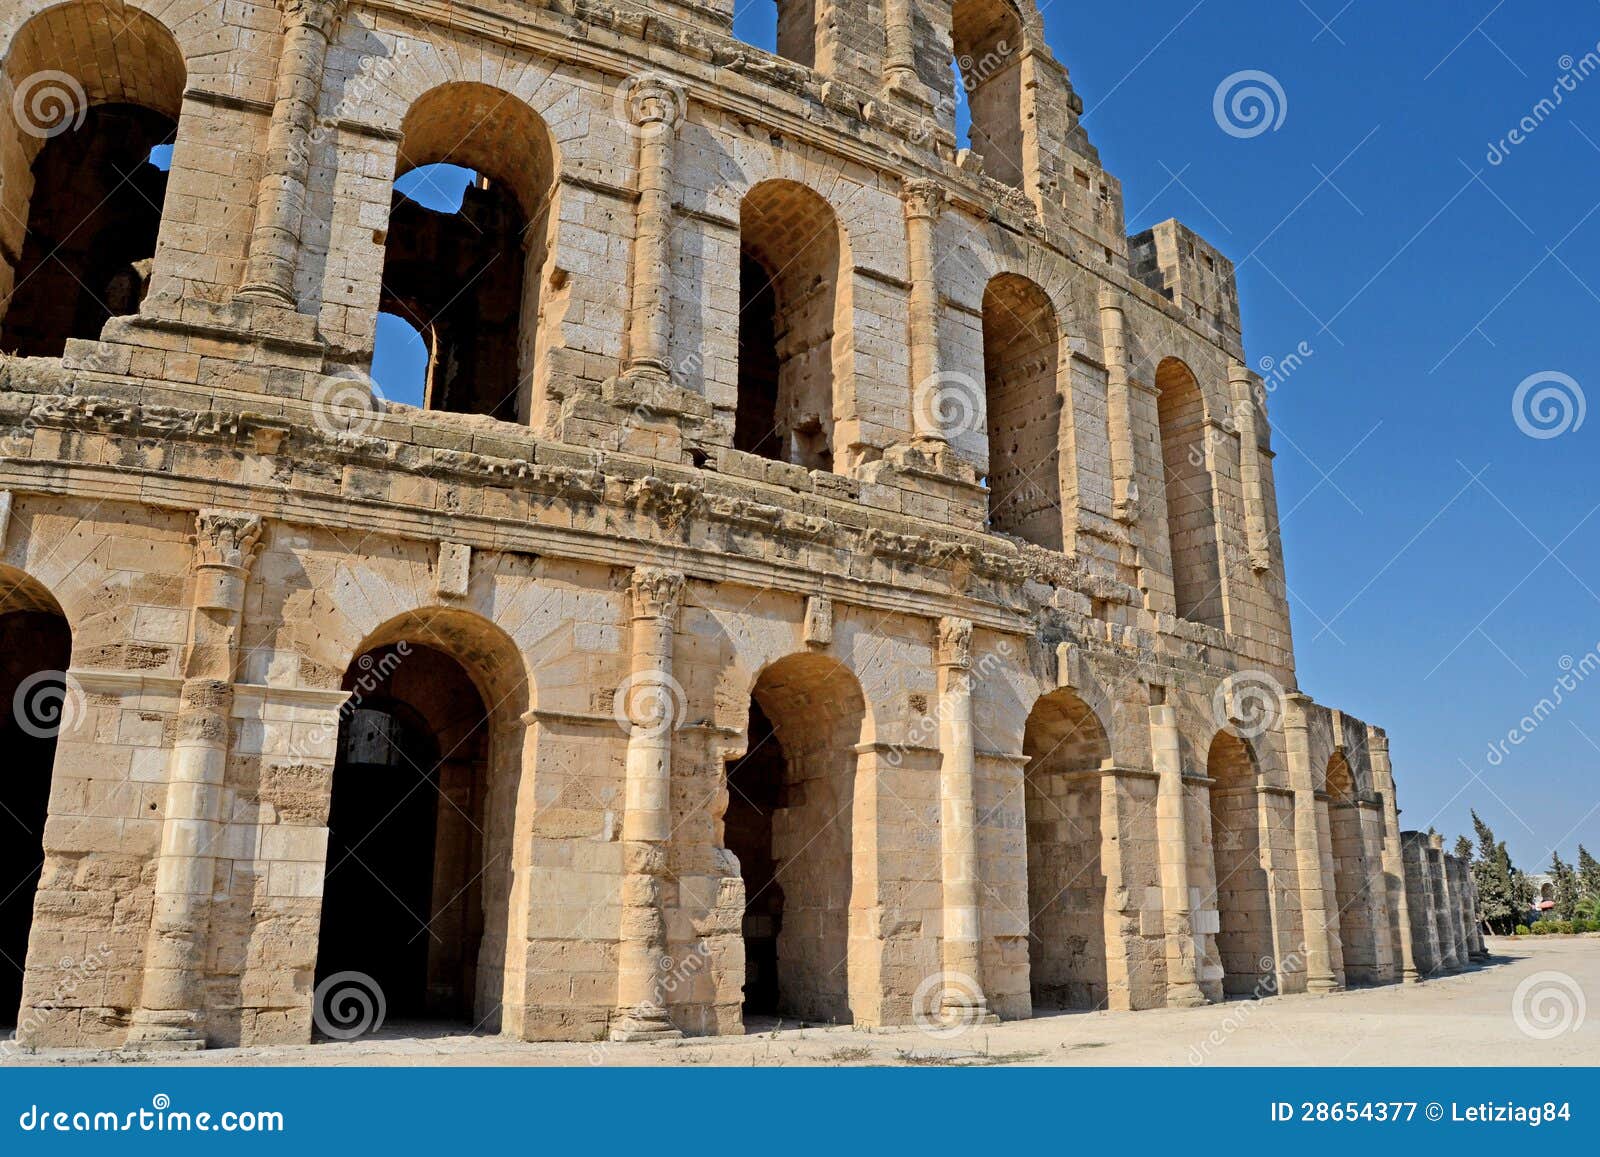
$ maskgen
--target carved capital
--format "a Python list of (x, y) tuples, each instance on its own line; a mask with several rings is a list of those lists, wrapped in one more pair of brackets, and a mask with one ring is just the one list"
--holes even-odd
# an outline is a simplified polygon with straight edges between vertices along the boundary
[(908, 178), (903, 181), (901, 195), (907, 217), (936, 219), (945, 200), (945, 189), (936, 181), (925, 178)]
[(972, 637), (974, 626), (971, 620), (947, 617), (939, 621), (938, 661), (941, 666), (968, 669), (971, 665)]
[(656, 567), (638, 567), (632, 573), (630, 588), (634, 618), (674, 618), (678, 612), (687, 580), (683, 573)]
[(283, 25), (285, 33), (301, 26), (310, 27), (330, 39), (344, 6), (344, 0), (283, 0)]
[(675, 131), (687, 112), (687, 96), (683, 86), (657, 73), (647, 73), (626, 79), (618, 89), (618, 102), (629, 123), (645, 131)]
[(195, 565), (199, 568), (219, 568), (248, 569), (254, 558), (262, 532), (262, 521), (259, 515), (248, 512), (221, 510), (203, 510), (198, 514), (195, 547)]

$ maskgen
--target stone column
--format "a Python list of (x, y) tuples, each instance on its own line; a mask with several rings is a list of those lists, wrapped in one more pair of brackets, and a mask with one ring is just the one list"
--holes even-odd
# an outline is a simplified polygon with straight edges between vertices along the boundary
[(884, 91), (920, 107), (932, 108), (931, 94), (915, 70), (915, 54), (916, 32), (914, 22), (914, 0), (886, 0), (885, 11), (886, 50), (885, 54), (883, 84)]
[(1268, 506), (1265, 498), (1258, 425), (1258, 404), (1256, 378), (1243, 363), (1229, 360), (1229, 377), (1234, 413), (1240, 440), (1240, 477), (1243, 495), (1248, 559), (1253, 570), (1264, 571), (1271, 567), (1271, 550), (1268, 520)]
[(1342, 987), (1335, 972), (1330, 941), (1338, 936), (1337, 912), (1330, 912), (1327, 895), (1332, 883), (1324, 877), (1315, 777), (1311, 762), (1307, 710), (1311, 700), (1302, 694), (1286, 695), (1283, 721), (1289, 782), (1293, 793), (1294, 846), (1303, 921), (1308, 992), (1319, 993), (1333, 992)]
[(1197, 940), (1194, 925), (1189, 868), (1185, 792), (1182, 773), (1180, 738), (1175, 709), (1165, 703), (1165, 688), (1150, 687), (1151, 702), (1148, 708), (1153, 767), (1159, 777), (1156, 806), (1159, 870), (1161, 884), (1167, 979), (1167, 1006), (1172, 1007), (1193, 1007), (1208, 1003), (1198, 984)]
[(1113, 516), (1120, 521), (1131, 522), (1137, 518), (1139, 501), (1134, 462), (1132, 386), (1122, 298), (1114, 289), (1101, 289), (1099, 298), (1102, 338), (1108, 381), (1108, 430), (1111, 446)]
[(687, 103), (682, 87), (652, 73), (641, 78), (628, 92), (628, 114), (639, 140), (638, 171), (638, 199), (632, 255), (632, 295), (629, 324), (629, 353), (625, 374), (670, 378), (671, 239), (673, 231), (673, 183), (676, 137)]
[(256, 211), (244, 281), (237, 296), (258, 299), (291, 308), (296, 304), (294, 283), (299, 260), (311, 144), (329, 41), (342, 7), (342, 0), (283, 0), (282, 40), (276, 79), (276, 97), (269, 128), (265, 164), (258, 188)]
[(1382, 800), (1374, 793), (1368, 793), (1357, 800), (1357, 813), (1361, 829), (1363, 861), (1366, 876), (1365, 887), (1368, 897), (1369, 922), (1375, 979), (1379, 983), (1392, 983), (1399, 979), (1386, 870), (1383, 865), (1384, 821)]
[(939, 707), (940, 791), (940, 834), (942, 901), (941, 962), (947, 977), (941, 993), (940, 1018), (967, 1025), (996, 1022), (998, 1018), (989, 1012), (983, 987), (981, 963), (981, 924), (976, 815), (976, 777), (972, 715), (971, 653), (973, 623), (966, 619), (944, 618), (939, 623), (938, 657), (941, 685)]
[(128, 1045), (144, 1048), (199, 1049), (205, 1046), (206, 996), (204, 989), (211, 896), (215, 889), (215, 845), (220, 832), (221, 807), (229, 744), (233, 685), (247, 578), (262, 532), (260, 516), (250, 513), (207, 509), (198, 515), (193, 566), (193, 599), (174, 744), (170, 760), (151, 924), (146, 942), (140, 999), (129, 1030)]
[(1451, 905), (1450, 891), (1447, 879), (1442, 836), (1435, 834), (1428, 837), (1427, 856), (1430, 885), (1434, 899), (1433, 913), (1438, 941), (1440, 966), (1444, 970), (1455, 971), (1461, 966), (1456, 947), (1456, 938), (1451, 929)]
[(681, 691), (672, 674), (675, 624), (686, 581), (684, 574), (653, 567), (638, 567), (631, 579), (632, 646), (630, 675), (618, 693), (629, 723), (625, 767), (625, 806), (622, 829), (624, 874), (621, 884), (622, 921), (618, 949), (618, 1003), (609, 1038), (618, 1042), (680, 1037), (663, 1004), (663, 961), (668, 949), (662, 895), (671, 825), (671, 749), (673, 732), (682, 722)]
[(935, 180), (905, 179), (901, 189), (906, 222), (910, 286), (908, 307), (909, 361), (913, 394), (911, 408), (914, 439), (943, 443), (948, 440), (940, 418), (938, 399), (941, 365), (938, 342), (938, 289), (935, 274), (934, 226), (943, 203), (944, 192)]
[(1383, 835), (1380, 855), (1388, 903), (1388, 910), (1397, 963), (1403, 984), (1415, 984), (1420, 980), (1413, 944), (1402, 840), (1388, 738), (1384, 732), (1376, 728), (1368, 728), (1368, 750), (1373, 779), (1373, 788), (1380, 798), (1383, 820)]

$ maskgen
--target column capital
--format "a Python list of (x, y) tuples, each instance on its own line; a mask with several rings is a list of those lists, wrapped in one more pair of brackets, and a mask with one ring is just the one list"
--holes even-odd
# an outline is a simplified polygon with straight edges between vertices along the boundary
[(687, 95), (683, 85), (660, 74), (651, 72), (629, 78), (623, 81), (618, 91), (620, 111), (624, 112), (629, 123), (647, 132), (676, 132), (687, 111)]
[(198, 512), (195, 545), (195, 567), (200, 568), (216, 568), (249, 569), (259, 546), (262, 530), (262, 520), (257, 513), (209, 509)]
[(971, 668), (971, 650), (974, 625), (971, 620), (944, 616), (939, 622), (938, 649), (938, 662), (940, 666), (964, 670)]
[(309, 27), (330, 38), (344, 7), (344, 0), (283, 0), (283, 26), (286, 32), (300, 26)]
[(945, 190), (939, 182), (926, 178), (907, 178), (902, 181), (901, 197), (907, 216), (913, 218), (937, 219), (945, 199)]
[(658, 567), (642, 566), (634, 569), (630, 581), (630, 589), (633, 619), (674, 618), (680, 607), (687, 579), (683, 573)]

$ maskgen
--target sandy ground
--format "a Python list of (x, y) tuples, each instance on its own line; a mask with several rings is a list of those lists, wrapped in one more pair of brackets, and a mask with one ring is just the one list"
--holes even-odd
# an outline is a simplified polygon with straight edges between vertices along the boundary
[(138, 1064), (217, 1065), (641, 1066), (992, 1065), (1600, 1065), (1600, 938), (1490, 939), (1491, 963), (1414, 986), (1388, 986), (1317, 997), (1293, 996), (1183, 1010), (1065, 1013), (936, 1036), (913, 1029), (867, 1030), (763, 1022), (743, 1037), (705, 1038), (650, 1044), (536, 1044), (398, 1025), (358, 1041), (147, 1056), (66, 1050), (9, 1056), (6, 1065)]

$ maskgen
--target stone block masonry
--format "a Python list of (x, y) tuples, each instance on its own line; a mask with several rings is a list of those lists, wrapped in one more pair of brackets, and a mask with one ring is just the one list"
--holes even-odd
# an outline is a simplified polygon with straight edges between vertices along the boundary
[[(481, 3), (468, 14), (432, 0), (16, 0), (0, 27), (0, 713), (15, 764), (0, 797), (26, 828), (0, 919), (9, 975), (0, 1010), (27, 1045), (182, 1049), (348, 1035), (376, 1016), (446, 1021), (527, 1040), (626, 1040), (741, 1032), (754, 1016), (869, 1025), (978, 1023), (1062, 1007), (1138, 1009), (1425, 978), (1481, 955), (1471, 875), (1428, 838), (1401, 831), (1386, 734), (1297, 690), (1264, 390), (1246, 367), (1232, 264), (1177, 221), (1127, 238), (1119, 183), (1103, 169), (1032, 0), (851, 4), (781, 0), (777, 56), (733, 40), (731, 4)], [(415, 330), (427, 355), (420, 408), (385, 401), (370, 379), (379, 319)], [(396, 190), (397, 178), (446, 180), (466, 183), (459, 210), (427, 208)], [(956, 142), (956, 85), (973, 110), (970, 141)]]

